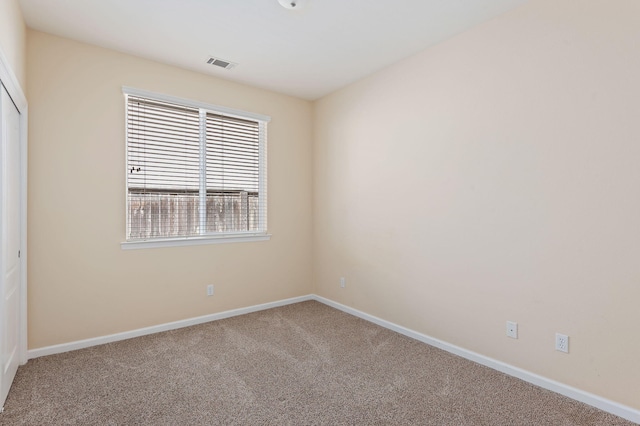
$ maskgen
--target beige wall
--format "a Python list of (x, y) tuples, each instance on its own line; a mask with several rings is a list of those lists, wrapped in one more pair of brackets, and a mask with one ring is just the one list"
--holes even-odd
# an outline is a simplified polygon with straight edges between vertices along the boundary
[[(29, 135), (29, 269), (28, 316), (30, 349), (104, 335), (307, 294), (311, 293), (311, 106), (309, 102), (245, 86), (37, 32), (28, 31), (28, 75), (30, 112)], [(269, 161), (268, 201), (270, 241), (122, 251), (119, 243), (125, 239), (125, 142), (123, 85), (258, 113), (270, 115), (268, 155)], [(206, 298), (206, 284), (215, 284), (215, 296)]]
[(26, 91), (26, 29), (22, 14), (17, 0), (0, 0), (0, 49), (7, 59), (23, 90)]
[[(640, 410), (640, 340), (637, 335), (640, 322), (640, 56), (639, 3), (635, 0), (597, 1), (539, 0), (526, 5), (322, 99), (314, 105), (314, 259), (315, 293), (459, 346)], [(570, 355), (554, 351), (554, 332), (570, 335)], [(521, 336), (517, 341), (505, 337), (505, 320), (518, 321)], [(339, 276), (346, 276), (346, 289), (339, 289)]]

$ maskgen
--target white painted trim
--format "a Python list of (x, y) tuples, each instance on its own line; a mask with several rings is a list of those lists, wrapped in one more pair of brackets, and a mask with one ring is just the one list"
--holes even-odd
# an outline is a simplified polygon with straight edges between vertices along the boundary
[(18, 80), (1, 48), (0, 49), (0, 80), (6, 89), (20, 113), (20, 127), (21, 183), (21, 272), (20, 295), (20, 335), (19, 352), (18, 356), (21, 364), (27, 363), (27, 293), (27, 261), (28, 257), (27, 244), (27, 198), (28, 134), (28, 105), (26, 97)]
[(237, 316), (306, 301), (313, 300), (313, 295), (307, 295), (298, 297), (246, 307), (198, 317), (143, 328), (130, 331), (93, 338), (34, 349), (28, 351), (28, 359), (32, 359), (44, 356), (62, 353), (104, 344), (152, 334), (191, 326)]
[(0, 48), (0, 78), (15, 104), (21, 114), (27, 107), (27, 100), (18, 80), (10, 66), (10, 65), (2, 50)]
[(121, 249), (125, 250), (170, 247), (215, 244), (224, 243), (253, 242), (270, 240), (272, 234), (250, 234), (246, 235), (240, 234), (226, 234), (218, 236), (198, 236), (183, 238), (163, 239), (132, 241), (121, 242)]
[(267, 181), (268, 177), (267, 172), (267, 145), (268, 141), (267, 128), (267, 122), (262, 122), (258, 125), (260, 126), (259, 135), (259, 184), (259, 204), (258, 220), (259, 222), (258, 229), (267, 231), (268, 210), (267, 212), (268, 205), (267, 200)]
[(553, 380), (460, 347), (401, 326), (317, 295), (313, 295), (312, 299), (329, 306), (422, 342), (477, 363), (533, 384), (540, 387), (557, 393), (626, 419), (633, 422), (640, 423), (640, 410), (635, 409)]
[(153, 92), (125, 86), (123, 86), (122, 89), (123, 93), (129, 95), (147, 98), (173, 103), (177, 103), (196, 108), (201, 108), (241, 118), (247, 118), (265, 122), (269, 122), (272, 118), (266, 115), (239, 110), (231, 108), (192, 100)]
[(21, 111), (20, 133), (21, 135), (21, 145), (20, 149), (21, 155), (21, 236), (21, 297), (20, 342), (19, 357), (21, 365), (27, 362), (28, 335), (27, 318), (28, 303), (27, 298), (28, 276), (27, 278), (28, 270), (27, 266), (28, 260), (27, 234), (28, 224), (28, 139), (28, 107), (26, 103)]

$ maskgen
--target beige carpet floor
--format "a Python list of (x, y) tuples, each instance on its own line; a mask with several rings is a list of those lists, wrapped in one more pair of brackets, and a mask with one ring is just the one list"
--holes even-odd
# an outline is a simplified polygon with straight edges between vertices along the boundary
[(287, 306), (182, 329), (31, 360), (19, 370), (0, 419), (2, 425), (399, 425), (632, 425), (625, 420), (437, 349), (313, 301)]

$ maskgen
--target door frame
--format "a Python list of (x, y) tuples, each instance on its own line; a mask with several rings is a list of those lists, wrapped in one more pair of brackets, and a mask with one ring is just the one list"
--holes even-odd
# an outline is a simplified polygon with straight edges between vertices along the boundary
[(18, 357), (20, 365), (26, 364), (27, 360), (27, 260), (27, 163), (28, 154), (27, 145), (28, 140), (27, 136), (28, 126), (28, 106), (26, 98), (18, 80), (1, 48), (0, 49), (0, 81), (10, 95), (20, 114), (20, 162), (21, 174), (20, 179), (21, 183), (20, 194), (21, 199), (20, 212), (21, 229), (20, 230), (20, 243), (21, 247), (20, 260), (20, 284), (19, 288), (20, 308), (19, 318), (20, 324)]

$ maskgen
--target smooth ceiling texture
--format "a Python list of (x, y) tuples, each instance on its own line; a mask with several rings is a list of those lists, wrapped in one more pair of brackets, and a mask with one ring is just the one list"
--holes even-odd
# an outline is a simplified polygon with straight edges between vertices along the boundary
[[(397, 1), (365, 0), (307, 0), (304, 9), (293, 11), (284, 9), (274, 0), (28, 0), (19, 0), (27, 25), (34, 29), (228, 79), (310, 100), (316, 99), (419, 51), (526, 2), (526, 0), (416, 0)], [(206, 64), (209, 55), (240, 64), (231, 71)]]

